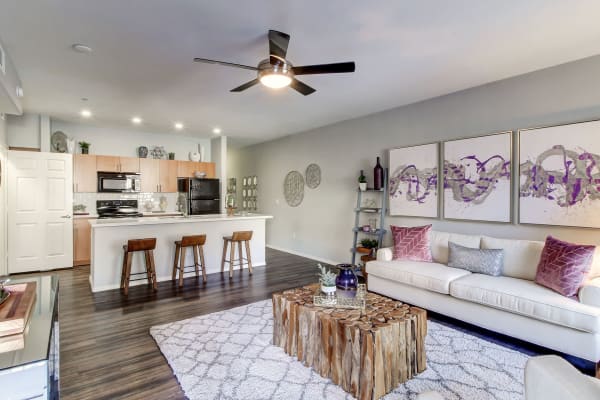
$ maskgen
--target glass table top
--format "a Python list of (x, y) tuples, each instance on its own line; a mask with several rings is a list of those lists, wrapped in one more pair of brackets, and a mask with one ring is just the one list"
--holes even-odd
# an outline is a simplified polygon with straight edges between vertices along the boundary
[(7, 285), (30, 282), (36, 282), (36, 297), (29, 320), (23, 335), (24, 343), (24, 347), (18, 350), (0, 352), (0, 370), (11, 368), (47, 359), (49, 355), (49, 348), (54, 317), (58, 310), (58, 277), (55, 275), (24, 278), (20, 279), (11, 279)]

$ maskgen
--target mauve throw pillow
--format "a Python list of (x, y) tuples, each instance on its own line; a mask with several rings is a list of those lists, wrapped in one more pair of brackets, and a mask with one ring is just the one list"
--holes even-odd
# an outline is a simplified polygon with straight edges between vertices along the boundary
[(432, 258), (430, 246), (430, 237), (431, 225), (415, 227), (401, 227), (390, 225), (394, 243), (393, 250), (393, 260), (406, 260), (432, 262)]
[(594, 245), (581, 245), (565, 242), (548, 235), (540, 259), (535, 279), (536, 283), (549, 288), (565, 296), (570, 297), (576, 296), (590, 268), (595, 249)]

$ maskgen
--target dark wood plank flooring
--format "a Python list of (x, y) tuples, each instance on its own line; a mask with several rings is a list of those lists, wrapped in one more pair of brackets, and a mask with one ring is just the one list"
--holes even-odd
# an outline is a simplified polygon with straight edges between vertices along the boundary
[(272, 292), (307, 284), (316, 281), (316, 261), (273, 250), (267, 249), (267, 267), (255, 267), (252, 277), (246, 271), (236, 271), (231, 281), (226, 274), (209, 274), (207, 283), (203, 284), (201, 279), (187, 278), (184, 287), (180, 289), (171, 282), (160, 282), (156, 294), (146, 285), (131, 287), (127, 299), (117, 290), (91, 294), (88, 281), (89, 267), (79, 267), (58, 272), (60, 279), (60, 338), (61, 398), (66, 400), (105, 399), (181, 399), (185, 398), (170, 368), (149, 333), (151, 326), (189, 318), (238, 306), (269, 298)]

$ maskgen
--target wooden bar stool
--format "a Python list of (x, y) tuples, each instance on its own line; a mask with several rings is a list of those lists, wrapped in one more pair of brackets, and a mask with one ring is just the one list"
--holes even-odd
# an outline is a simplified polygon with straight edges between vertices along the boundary
[[(197, 278), (199, 275), (199, 267), (202, 267), (203, 283), (207, 281), (203, 248), (206, 241), (206, 234), (201, 235), (185, 236), (179, 241), (175, 241), (176, 248), (173, 267), (172, 278), (174, 281), (177, 277), (177, 271), (179, 271), (179, 287), (183, 286), (183, 279), (185, 268), (194, 268)], [(186, 267), (185, 265), (186, 247), (193, 247), (194, 265)]]
[[(147, 279), (149, 284), (151, 284), (154, 290), (157, 290), (157, 285), (153, 252), (156, 245), (156, 238), (149, 238), (145, 239), (139, 239), (129, 240), (127, 245), (123, 245), (124, 255), (121, 279), (121, 289), (123, 289), (126, 296), (128, 294), (129, 282), (139, 280)], [(134, 252), (138, 252), (140, 251), (144, 251), (146, 272), (131, 273), (132, 260)], [(145, 275), (145, 277), (131, 279), (131, 275)]]
[[(253, 274), (251, 259), (249, 241), (251, 240), (253, 232), (251, 231), (236, 231), (230, 236), (223, 237), (224, 242), (223, 249), (221, 271), (224, 272), (225, 262), (229, 263), (229, 277), (233, 278), (233, 267), (239, 265), (241, 270), (243, 267), (244, 261), (247, 261), (249, 272), (251, 276)], [(239, 258), (235, 260), (235, 243), (238, 243), (239, 254)], [(229, 260), (226, 259), (227, 247), (230, 243), (231, 246), (230, 251), (230, 256)], [(243, 257), (242, 252), (242, 243), (245, 243), (246, 254), (246, 258)]]

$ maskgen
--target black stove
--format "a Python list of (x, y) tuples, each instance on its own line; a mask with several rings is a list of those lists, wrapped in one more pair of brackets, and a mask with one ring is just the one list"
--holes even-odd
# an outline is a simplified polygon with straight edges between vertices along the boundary
[(97, 200), (97, 211), (99, 219), (114, 218), (132, 218), (143, 217), (142, 213), (138, 212), (138, 200)]

